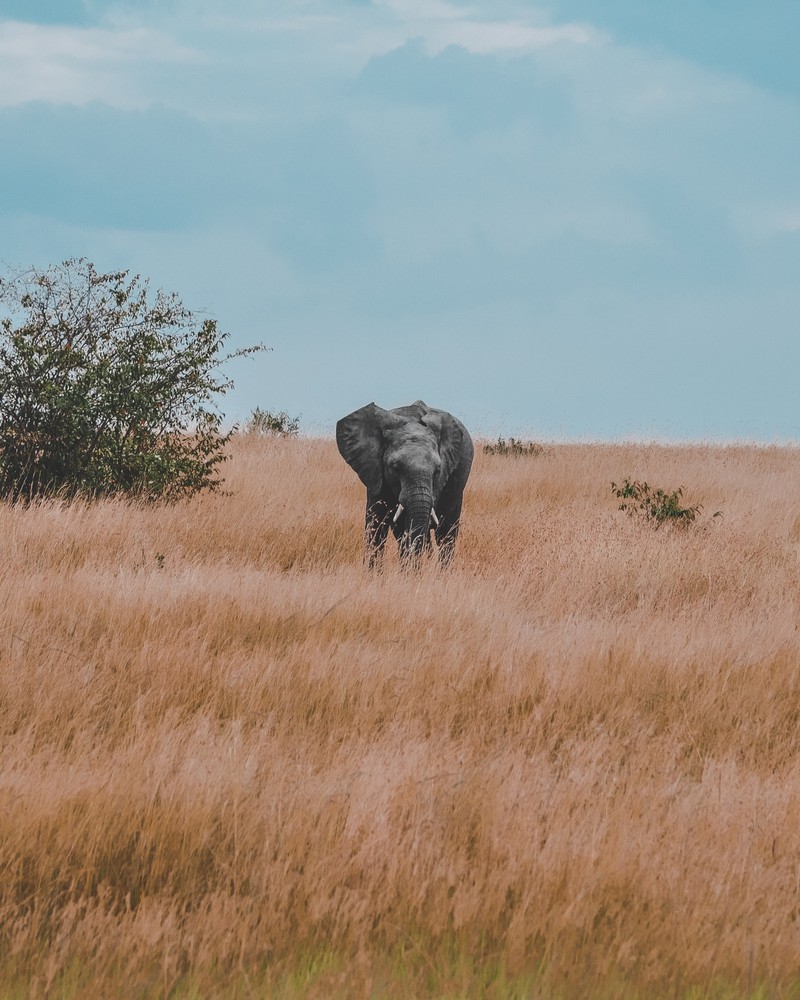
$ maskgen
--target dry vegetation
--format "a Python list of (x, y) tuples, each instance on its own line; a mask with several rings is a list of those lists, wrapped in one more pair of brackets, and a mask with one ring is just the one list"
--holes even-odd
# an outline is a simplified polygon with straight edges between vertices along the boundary
[[(231, 496), (211, 496), (171, 508), (132, 508), (119, 503), (0, 507), (0, 968), (0, 996), (460, 996), (669, 996), (754, 995), (795, 996), (800, 968), (800, 455), (791, 448), (560, 445), (533, 459), (477, 455), (455, 567), (404, 573), (392, 551), (382, 576), (361, 569), (362, 488), (329, 441), (238, 439), (226, 473)], [(608, 484), (628, 474), (674, 489), (725, 517), (656, 531), (618, 512)]]

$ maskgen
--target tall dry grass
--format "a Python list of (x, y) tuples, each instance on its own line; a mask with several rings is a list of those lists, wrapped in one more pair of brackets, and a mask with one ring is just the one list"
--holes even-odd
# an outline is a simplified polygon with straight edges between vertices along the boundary
[[(0, 972), (39, 996), (73, 976), (95, 995), (163, 995), (189, 979), (203, 996), (319, 955), (338, 955), (338, 985), (353, 995), (394, 995), (390, 973), (376, 986), (380, 957), (393, 954), (430, 973), (445, 948), (486, 961), (579, 997), (593, 984), (624, 982), (654, 996), (724, 981), (744, 990), (764, 981), (778, 990), (800, 979), (800, 455), (792, 448), (559, 445), (534, 460), (477, 455), (454, 568), (404, 573), (391, 551), (382, 575), (368, 575), (361, 563), (362, 488), (330, 441), (237, 439), (227, 471), (229, 496), (211, 496), (165, 510), (113, 503), (0, 507)], [(618, 512), (608, 484), (628, 475), (685, 493), (723, 518), (703, 517), (687, 530), (653, 529)], [(424, 978), (411, 978), (406, 995), (422, 992)]]

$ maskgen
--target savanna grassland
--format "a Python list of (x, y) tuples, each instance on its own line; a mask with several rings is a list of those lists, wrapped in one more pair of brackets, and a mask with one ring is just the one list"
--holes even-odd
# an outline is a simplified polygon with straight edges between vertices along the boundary
[[(116, 502), (0, 508), (0, 997), (632, 997), (800, 996), (800, 452), (790, 448), (558, 444), (534, 458), (476, 455), (454, 567), (405, 572), (391, 550), (382, 575), (361, 566), (363, 488), (328, 440), (237, 438), (226, 471), (228, 495), (210, 495), (171, 507), (130, 506)], [(686, 528), (653, 527), (619, 512), (609, 483), (630, 476), (685, 493), (704, 512)]]

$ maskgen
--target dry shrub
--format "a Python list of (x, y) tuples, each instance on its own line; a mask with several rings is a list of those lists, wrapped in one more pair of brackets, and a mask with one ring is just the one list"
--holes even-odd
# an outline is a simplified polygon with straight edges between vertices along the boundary
[[(226, 482), (232, 495), (203, 497), (167, 510), (105, 502), (0, 507), (0, 867), (0, 949), (7, 972), (40, 996), (60, 982), (62, 994), (166, 995), (182, 982), (210, 997), (237, 975), (269, 985), (273, 969), (318, 969), (286, 995), (420, 995), (435, 980), (447, 995), (476, 995), (482, 967), (495, 962), (495, 996), (512, 996), (511, 977), (528, 975), (564, 997), (622, 981), (648, 995), (723, 982), (788, 988), (796, 975), (800, 936), (797, 864), (800, 843), (800, 659), (798, 652), (800, 522), (791, 498), (800, 484), (796, 450), (779, 448), (562, 445), (528, 463), (477, 453), (455, 567), (404, 572), (390, 550), (383, 574), (369, 575), (361, 565), (362, 489), (328, 441), (237, 438)], [(692, 497), (726, 517), (698, 520), (688, 531), (650, 531), (617, 512), (607, 484), (627, 471), (662, 482), (691, 484)]]

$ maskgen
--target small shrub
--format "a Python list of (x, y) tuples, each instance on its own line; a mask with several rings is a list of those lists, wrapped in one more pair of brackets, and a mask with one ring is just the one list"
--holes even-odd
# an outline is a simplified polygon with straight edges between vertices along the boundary
[[(612, 493), (622, 501), (619, 505), (619, 509), (632, 516), (640, 516), (649, 521), (654, 522), (657, 528), (663, 523), (691, 524), (702, 510), (702, 505), (682, 507), (683, 487), (668, 493), (660, 488), (654, 489), (646, 483), (624, 479), (621, 485), (611, 482)], [(722, 516), (719, 511), (712, 516)]]
[(497, 455), (507, 457), (537, 457), (542, 455), (545, 451), (544, 445), (530, 441), (523, 441), (510, 437), (507, 441), (499, 436), (495, 444), (488, 443), (483, 446), (484, 454)]
[(296, 436), (299, 432), (299, 416), (290, 418), (286, 411), (276, 412), (255, 407), (245, 425), (245, 433), (259, 435)]

